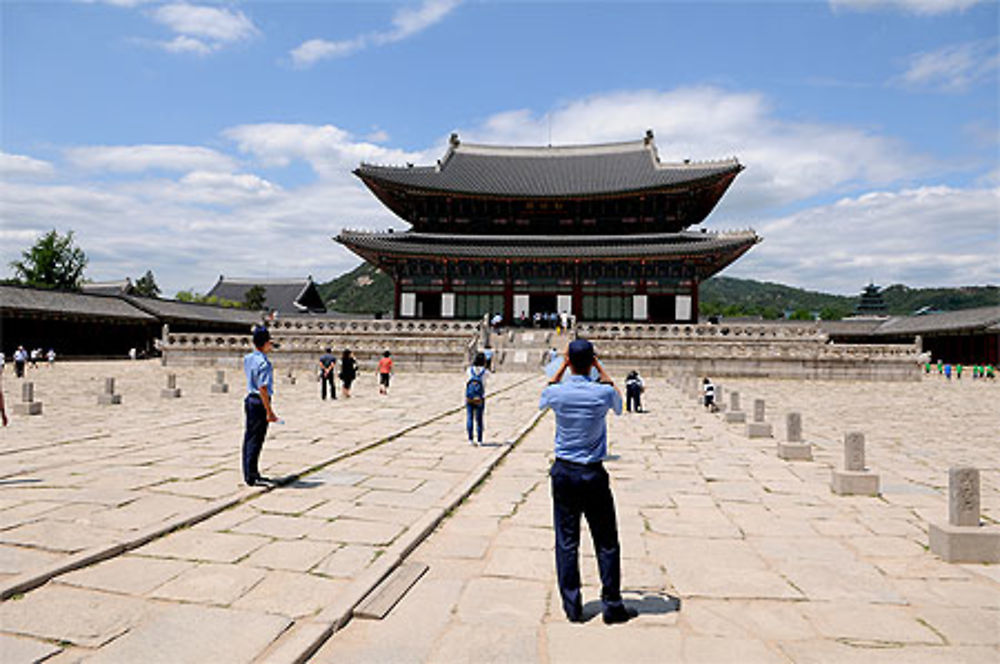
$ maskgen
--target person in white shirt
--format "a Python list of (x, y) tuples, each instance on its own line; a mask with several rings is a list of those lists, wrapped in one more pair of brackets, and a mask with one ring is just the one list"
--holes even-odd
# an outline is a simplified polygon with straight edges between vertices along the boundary
[(703, 384), (704, 406), (711, 412), (718, 412), (718, 407), (715, 403), (715, 387), (708, 377), (703, 378)]
[(46, 357), (50, 369), (54, 364), (56, 358), (56, 354), (54, 350), (50, 348), (47, 352)]
[(642, 412), (641, 395), (644, 390), (644, 381), (637, 371), (631, 371), (627, 376), (625, 381), (626, 391), (626, 408), (628, 412), (632, 412), (634, 407), (636, 413)]

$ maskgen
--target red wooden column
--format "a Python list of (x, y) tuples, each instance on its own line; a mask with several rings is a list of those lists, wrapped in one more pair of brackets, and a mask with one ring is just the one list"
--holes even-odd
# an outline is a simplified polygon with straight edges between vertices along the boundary
[(513, 288), (511, 272), (510, 260), (506, 258), (503, 271), (504, 283), (504, 310), (503, 315), (505, 325), (511, 325), (514, 323), (513, 310)]

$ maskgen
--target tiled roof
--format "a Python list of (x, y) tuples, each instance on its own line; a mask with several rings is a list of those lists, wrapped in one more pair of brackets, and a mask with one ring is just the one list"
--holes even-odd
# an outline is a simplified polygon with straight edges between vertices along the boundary
[(743, 168), (736, 159), (702, 162), (660, 163), (653, 140), (645, 140), (598, 145), (558, 147), (504, 147), (459, 143), (455, 137), (445, 157), (434, 166), (385, 166), (362, 163), (354, 172), (363, 179), (373, 179), (418, 189), (486, 195), (540, 197), (595, 195), (665, 188), (737, 174)]
[(1000, 327), (1000, 306), (992, 306), (949, 312), (944, 312), (917, 316), (897, 317), (891, 318), (878, 327), (873, 334), (877, 336), (915, 335), (932, 333), (970, 331), (997, 331)]
[(191, 322), (226, 323), (252, 325), (260, 322), (262, 313), (243, 309), (229, 308), (213, 305), (155, 298), (131, 296), (126, 296), (125, 299), (139, 308), (151, 314), (164, 323)]
[(117, 281), (101, 282), (92, 282), (81, 284), (81, 292), (89, 294), (121, 295), (131, 293), (133, 289), (133, 285), (130, 279), (126, 277), (125, 279)]
[(156, 323), (155, 317), (137, 308), (118, 296), (89, 294), (3, 285), (0, 289), (0, 309), (15, 312), (36, 312), (40, 314), (53, 314), (97, 318), (125, 319), (140, 322)]
[(219, 280), (207, 294), (231, 301), (243, 302), (249, 289), (257, 285), (262, 286), (265, 291), (265, 309), (275, 310), (283, 314), (289, 314), (309, 312), (325, 312), (325, 307), (311, 278), (301, 279), (286, 279), (282, 280), (227, 278), (220, 276)]
[(462, 258), (606, 258), (703, 254), (736, 249), (752, 245), (760, 239), (751, 231), (723, 234), (693, 233), (689, 232), (677, 233), (605, 236), (492, 235), (478, 236), (420, 233), (416, 232), (382, 233), (344, 231), (335, 239), (357, 252), (405, 256), (444, 256)]

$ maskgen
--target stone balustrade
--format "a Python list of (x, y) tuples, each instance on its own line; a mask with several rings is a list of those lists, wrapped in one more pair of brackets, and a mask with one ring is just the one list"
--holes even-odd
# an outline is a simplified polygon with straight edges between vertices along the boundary
[[(783, 326), (758, 324), (716, 325), (585, 323), (578, 325), (578, 334), (595, 342), (603, 362), (616, 371), (642, 367), (645, 374), (658, 375), (674, 369), (712, 376), (906, 381), (920, 379), (919, 365), (923, 358), (917, 345), (870, 345), (832, 344), (816, 326)], [(282, 319), (271, 324), (272, 335), (279, 347), (274, 357), (295, 366), (311, 367), (328, 346), (337, 350), (350, 348), (361, 363), (377, 359), (385, 349), (393, 352), (402, 371), (406, 367), (423, 370), (453, 370), (467, 363), (482, 339), (483, 321), (306, 319)], [(253, 348), (249, 335), (191, 334), (169, 334), (160, 345), (167, 362), (185, 364), (230, 364)]]

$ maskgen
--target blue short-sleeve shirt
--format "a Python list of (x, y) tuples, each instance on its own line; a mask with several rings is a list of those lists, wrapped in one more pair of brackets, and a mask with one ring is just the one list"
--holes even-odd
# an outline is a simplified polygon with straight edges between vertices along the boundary
[(260, 394), (260, 386), (266, 386), (269, 397), (274, 395), (273, 374), (273, 368), (271, 362), (264, 353), (259, 350), (255, 350), (244, 357), (244, 369), (247, 380), (247, 391), (251, 394)]
[(572, 374), (564, 382), (546, 387), (541, 394), (539, 409), (551, 408), (556, 415), (555, 457), (578, 463), (593, 463), (603, 460), (607, 454), (606, 415), (609, 409), (620, 415), (622, 411), (622, 399), (613, 386), (591, 381), (589, 377)]

